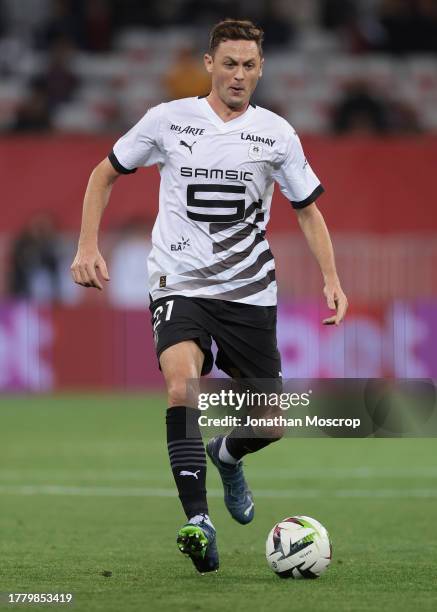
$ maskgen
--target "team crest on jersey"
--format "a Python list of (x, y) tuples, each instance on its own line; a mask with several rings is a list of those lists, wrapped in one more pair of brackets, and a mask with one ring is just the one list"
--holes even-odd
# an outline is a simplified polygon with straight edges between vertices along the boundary
[(248, 154), (249, 156), (252, 160), (257, 161), (261, 159), (262, 158), (263, 148), (261, 144), (257, 143), (252, 143), (249, 147)]

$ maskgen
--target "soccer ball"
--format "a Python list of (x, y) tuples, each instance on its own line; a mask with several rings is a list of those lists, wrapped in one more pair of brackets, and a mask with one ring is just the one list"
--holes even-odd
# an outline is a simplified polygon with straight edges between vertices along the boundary
[(266, 559), (271, 569), (281, 578), (292, 578), (296, 579), (305, 578), (316, 578), (325, 572), (330, 563), (332, 556), (332, 548), (327, 530), (315, 519), (305, 516), (293, 516), (285, 519), (275, 525), (268, 535), (266, 543)]

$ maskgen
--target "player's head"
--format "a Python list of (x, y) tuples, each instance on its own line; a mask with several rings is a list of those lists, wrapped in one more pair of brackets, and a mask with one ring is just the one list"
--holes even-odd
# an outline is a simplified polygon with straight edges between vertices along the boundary
[(249, 21), (227, 19), (215, 25), (211, 30), (209, 42), (209, 49), (204, 58), (206, 69), (211, 74), (212, 82), (212, 91), (229, 107), (237, 110), (244, 107), (248, 102), (262, 73), (263, 57), (262, 50), (263, 30)]

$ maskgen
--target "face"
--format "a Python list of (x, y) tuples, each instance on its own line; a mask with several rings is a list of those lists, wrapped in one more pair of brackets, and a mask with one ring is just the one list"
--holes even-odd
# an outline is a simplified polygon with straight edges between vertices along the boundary
[(212, 82), (212, 91), (230, 108), (236, 110), (243, 108), (247, 105), (262, 73), (263, 60), (260, 55), (257, 45), (255, 41), (240, 40), (236, 41), (228, 40), (220, 43), (213, 56), (205, 54), (204, 60), (207, 71), (211, 74)]

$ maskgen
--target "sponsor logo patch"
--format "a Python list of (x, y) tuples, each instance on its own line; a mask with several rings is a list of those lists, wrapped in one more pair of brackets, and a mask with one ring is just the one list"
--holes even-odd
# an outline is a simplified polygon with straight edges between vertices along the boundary
[(179, 144), (184, 147), (185, 147), (189, 149), (191, 154), (193, 153), (192, 149), (194, 145), (195, 143), (196, 145), (196, 141), (194, 141), (191, 145), (186, 142), (187, 141), (181, 140), (180, 140)]
[(268, 137), (264, 137), (257, 135), (241, 132), (240, 136), (242, 140), (248, 140), (252, 142), (261, 143), (265, 144), (271, 147), (273, 146), (276, 141), (276, 140), (272, 139)]
[(181, 240), (180, 240), (176, 243), (170, 245), (171, 251), (181, 251), (185, 249), (186, 248), (190, 247), (190, 238), (184, 238), (182, 235)]
[(198, 128), (190, 126), (187, 126), (183, 127), (175, 124), (171, 124), (170, 129), (171, 131), (175, 131), (178, 134), (185, 134), (195, 136), (199, 135), (203, 135), (205, 130), (204, 128)]

